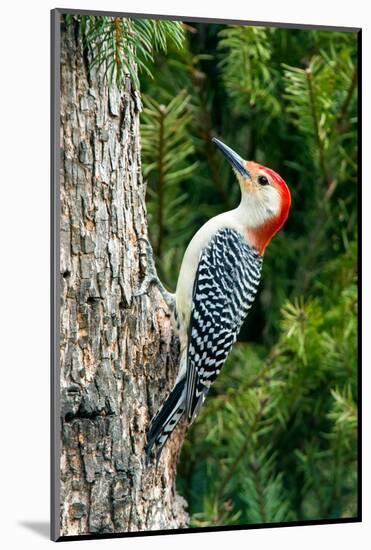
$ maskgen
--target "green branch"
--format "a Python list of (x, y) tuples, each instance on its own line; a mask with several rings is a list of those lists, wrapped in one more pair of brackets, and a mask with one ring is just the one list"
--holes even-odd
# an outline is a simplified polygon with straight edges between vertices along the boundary
[(314, 130), (315, 137), (319, 153), (320, 165), (321, 170), (324, 181), (328, 187), (330, 184), (330, 180), (327, 168), (324, 149), (323, 142), (320, 133), (316, 103), (314, 85), (312, 72), (309, 66), (305, 71), (306, 77), (307, 78), (308, 92), (313, 122)]
[(257, 427), (262, 417), (267, 400), (266, 399), (262, 399), (259, 404), (260, 406), (258, 411), (255, 416), (254, 421), (251, 425), (245, 437), (244, 443), (242, 445), (231, 467), (222, 481), (217, 492), (216, 497), (218, 501), (223, 495), (226, 489), (228, 484), (233, 477), (236, 471), (239, 464), (244, 457), (249, 447), (251, 440), (252, 435), (256, 433)]
[(175, 48), (184, 48), (185, 33), (182, 22), (174, 21), (162, 21), (142, 19), (132, 19), (125, 17), (89, 16), (66, 16), (65, 21), (68, 25), (74, 20), (80, 25), (85, 44), (89, 49), (91, 58), (90, 63), (91, 69), (104, 67), (104, 76), (111, 86), (114, 80), (119, 88), (123, 85), (126, 74), (130, 74), (134, 87), (139, 89), (140, 85), (138, 75), (138, 70), (151, 75), (150, 66), (154, 59), (154, 52), (166, 51), (170, 43), (174, 44)]
[(165, 147), (164, 128), (166, 109), (162, 104), (159, 109), (160, 118), (159, 119), (159, 140), (158, 163), (158, 198), (157, 221), (157, 234), (156, 253), (157, 257), (160, 257), (162, 253), (162, 247), (164, 232), (164, 222), (163, 218), (164, 204), (164, 188), (165, 184), (164, 163), (164, 151)]
[(355, 66), (354, 69), (353, 74), (349, 88), (346, 97), (342, 106), (340, 110), (340, 113), (337, 121), (338, 127), (341, 131), (343, 129), (343, 125), (349, 109), (352, 98), (357, 86), (358, 75), (357, 66)]

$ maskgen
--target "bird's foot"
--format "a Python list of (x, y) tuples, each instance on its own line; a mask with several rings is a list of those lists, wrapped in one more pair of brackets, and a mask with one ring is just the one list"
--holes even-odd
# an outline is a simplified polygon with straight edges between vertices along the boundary
[(160, 291), (166, 303), (171, 311), (175, 311), (175, 294), (168, 292), (159, 279), (155, 265), (153, 250), (149, 240), (141, 236), (138, 240), (144, 242), (146, 246), (146, 252), (141, 254), (147, 258), (146, 275), (140, 286), (140, 287), (134, 295), (136, 297), (138, 297), (148, 293), (151, 285), (155, 285)]

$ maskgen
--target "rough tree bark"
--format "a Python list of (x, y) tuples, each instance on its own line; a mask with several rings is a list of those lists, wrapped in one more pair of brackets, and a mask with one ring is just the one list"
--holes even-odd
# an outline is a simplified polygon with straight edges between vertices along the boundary
[(183, 435), (181, 427), (165, 451), (158, 468), (145, 466), (144, 445), (149, 420), (170, 388), (177, 371), (178, 345), (172, 331), (169, 311), (157, 289), (139, 298), (133, 296), (145, 274), (146, 260), (142, 244), (137, 239), (148, 234), (144, 197), (145, 191), (141, 174), (139, 124), (140, 98), (133, 90), (129, 76), (123, 90), (104, 83), (101, 70), (90, 71), (78, 27), (72, 24), (61, 32), (61, 249), (60, 254), (61, 275), (60, 357), (61, 373), (61, 536), (180, 528), (187, 525), (185, 502), (175, 491), (176, 462)]

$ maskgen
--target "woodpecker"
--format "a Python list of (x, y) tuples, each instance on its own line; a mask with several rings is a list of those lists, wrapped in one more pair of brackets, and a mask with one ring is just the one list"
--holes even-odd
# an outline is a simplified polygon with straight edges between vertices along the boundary
[(173, 311), (176, 328), (180, 342), (180, 364), (178, 376), (170, 393), (151, 422), (147, 437), (146, 453), (149, 461), (154, 457), (158, 463), (164, 445), (179, 421), (184, 415), (189, 426), (193, 422), (206, 398), (211, 385), (219, 373), (237, 337), (241, 327), (254, 301), (260, 280), (264, 253), (269, 242), (284, 224), (288, 216), (291, 202), (290, 192), (285, 182), (276, 172), (253, 161), (246, 161), (219, 139), (213, 138), (213, 142), (231, 163), (241, 189), (241, 201), (237, 208), (213, 217), (200, 228), (189, 243), (182, 261), (174, 300), (158, 280), (153, 268), (145, 283), (156, 282)]

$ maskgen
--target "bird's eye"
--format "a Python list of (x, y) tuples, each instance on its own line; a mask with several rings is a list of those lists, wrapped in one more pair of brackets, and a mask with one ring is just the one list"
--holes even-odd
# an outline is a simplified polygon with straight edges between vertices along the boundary
[(269, 182), (268, 181), (267, 177), (263, 175), (262, 175), (258, 177), (258, 181), (260, 185), (268, 185)]

